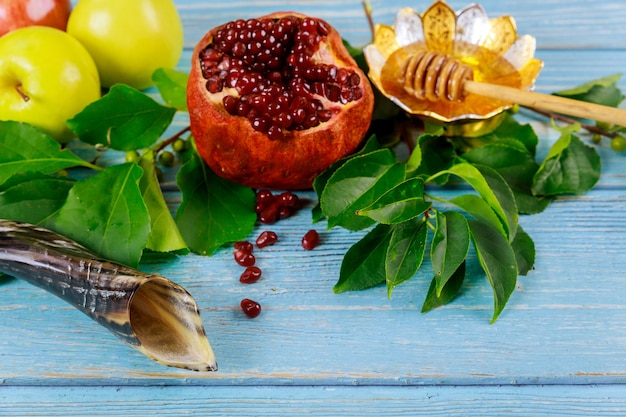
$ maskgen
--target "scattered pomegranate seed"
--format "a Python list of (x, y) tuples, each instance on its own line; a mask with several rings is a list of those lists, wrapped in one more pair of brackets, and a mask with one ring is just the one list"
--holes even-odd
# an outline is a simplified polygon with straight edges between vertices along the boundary
[(271, 191), (262, 189), (263, 190), (259, 190), (256, 194), (256, 202), (264, 207), (266, 207), (273, 202), (274, 198), (274, 196)]
[(261, 312), (261, 305), (257, 302), (247, 298), (246, 298), (241, 301), (240, 306), (243, 311), (248, 317), (253, 318), (257, 317)]
[(279, 195), (279, 199), (283, 207), (295, 207), (298, 203), (299, 199), (297, 195), (291, 192), (284, 192)]
[(279, 220), (290, 217), (297, 208), (299, 201), (299, 197), (295, 194), (289, 191), (284, 192), (278, 195), (274, 195), (268, 190), (257, 190), (255, 210), (261, 223), (268, 224), (272, 224)]
[(285, 219), (291, 216), (293, 212), (292, 208), (284, 206), (281, 206), (279, 209), (278, 215), (278, 219), (281, 220)]
[(254, 255), (250, 252), (242, 250), (235, 250), (234, 253), (234, 258), (237, 263), (242, 266), (247, 267), (254, 265), (256, 260)]
[(237, 250), (250, 253), (252, 252), (254, 247), (253, 244), (247, 241), (239, 241), (234, 244), (234, 249)]
[(260, 268), (255, 266), (248, 266), (241, 275), (240, 278), (240, 282), (246, 284), (250, 284), (256, 282), (261, 278), (262, 272)]
[(280, 206), (277, 204), (273, 203), (268, 206), (264, 208), (258, 213), (258, 217), (260, 222), (266, 224), (272, 224), (276, 222), (279, 218), (279, 214)]
[(302, 239), (302, 247), (306, 250), (312, 250), (318, 246), (320, 242), (320, 238), (319, 233), (315, 230), (309, 230), (304, 236)]
[(276, 233), (272, 231), (263, 231), (256, 240), (256, 243), (257, 247), (262, 248), (272, 245), (276, 243), (278, 239), (278, 237)]

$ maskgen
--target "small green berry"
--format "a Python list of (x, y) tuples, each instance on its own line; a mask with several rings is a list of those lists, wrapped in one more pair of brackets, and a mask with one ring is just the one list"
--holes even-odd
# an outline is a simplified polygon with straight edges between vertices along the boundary
[(596, 127), (600, 129), (605, 131), (609, 131), (612, 127), (612, 125), (608, 122), (596, 121)]
[(173, 166), (175, 161), (175, 157), (173, 153), (169, 151), (163, 151), (158, 155), (158, 160), (159, 164), (165, 167), (169, 167)]
[(520, 108), (520, 105), (517, 103), (515, 103), (510, 109), (511, 113), (515, 114), (519, 112)]
[(128, 151), (125, 156), (125, 161), (128, 162), (138, 162), (140, 159), (141, 158), (139, 153), (135, 150), (131, 150), (133, 151)]
[(172, 149), (176, 152), (181, 152), (187, 149), (187, 144), (185, 140), (181, 139), (176, 139), (172, 144)]
[(611, 148), (616, 152), (621, 152), (625, 150), (626, 150), (626, 138), (620, 137), (622, 136), (618, 136), (613, 138), (612, 137), (610, 144)]
[(592, 136), (592, 141), (597, 144), (601, 142), (603, 136), (598, 133), (594, 133)]

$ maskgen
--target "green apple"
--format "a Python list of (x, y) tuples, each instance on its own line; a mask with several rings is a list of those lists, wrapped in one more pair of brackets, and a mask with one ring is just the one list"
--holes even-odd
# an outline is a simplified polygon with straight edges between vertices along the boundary
[(29, 123), (40, 128), (61, 143), (68, 142), (73, 136), (65, 122), (73, 117), (87, 105), (100, 97), (101, 93), (99, 77), (95, 63), (87, 51), (78, 41), (68, 34), (58, 29), (40, 26), (33, 26), (14, 30), (0, 38), (0, 120), (11, 120)]
[(145, 89), (153, 84), (152, 75), (158, 68), (174, 68), (178, 63), (183, 49), (183, 31), (182, 24), (173, 0), (79, 0), (69, 18), (67, 31), (84, 45), (93, 57), (100, 73), (101, 82), (105, 88), (117, 83), (123, 83), (139, 89)]

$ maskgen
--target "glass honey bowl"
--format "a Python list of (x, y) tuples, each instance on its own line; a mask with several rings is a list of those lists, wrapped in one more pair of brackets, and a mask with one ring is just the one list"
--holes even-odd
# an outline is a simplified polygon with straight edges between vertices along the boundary
[(536, 46), (535, 38), (529, 35), (518, 36), (514, 19), (510, 15), (490, 19), (480, 4), (472, 4), (456, 13), (442, 0), (436, 0), (422, 15), (410, 8), (404, 8), (399, 11), (392, 26), (376, 24), (373, 42), (363, 49), (369, 68), (369, 77), (373, 84), (388, 98), (406, 112), (428, 121), (446, 125), (452, 134), (482, 134), (485, 130), (496, 126), (500, 115), (514, 104), (509, 102), (469, 93), (460, 100), (431, 100), (416, 96), (405, 88), (406, 74), (406, 63), (415, 56), (431, 52), (459, 62), (470, 69), (476, 81), (531, 91), (544, 63), (534, 57)]

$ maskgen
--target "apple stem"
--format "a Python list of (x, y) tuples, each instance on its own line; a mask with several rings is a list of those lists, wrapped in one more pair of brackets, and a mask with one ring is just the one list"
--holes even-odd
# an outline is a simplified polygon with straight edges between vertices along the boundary
[(15, 88), (18, 93), (25, 102), (27, 102), (31, 99), (30, 98), (22, 89), (22, 84), (20, 83), (18, 84), (17, 84)]

